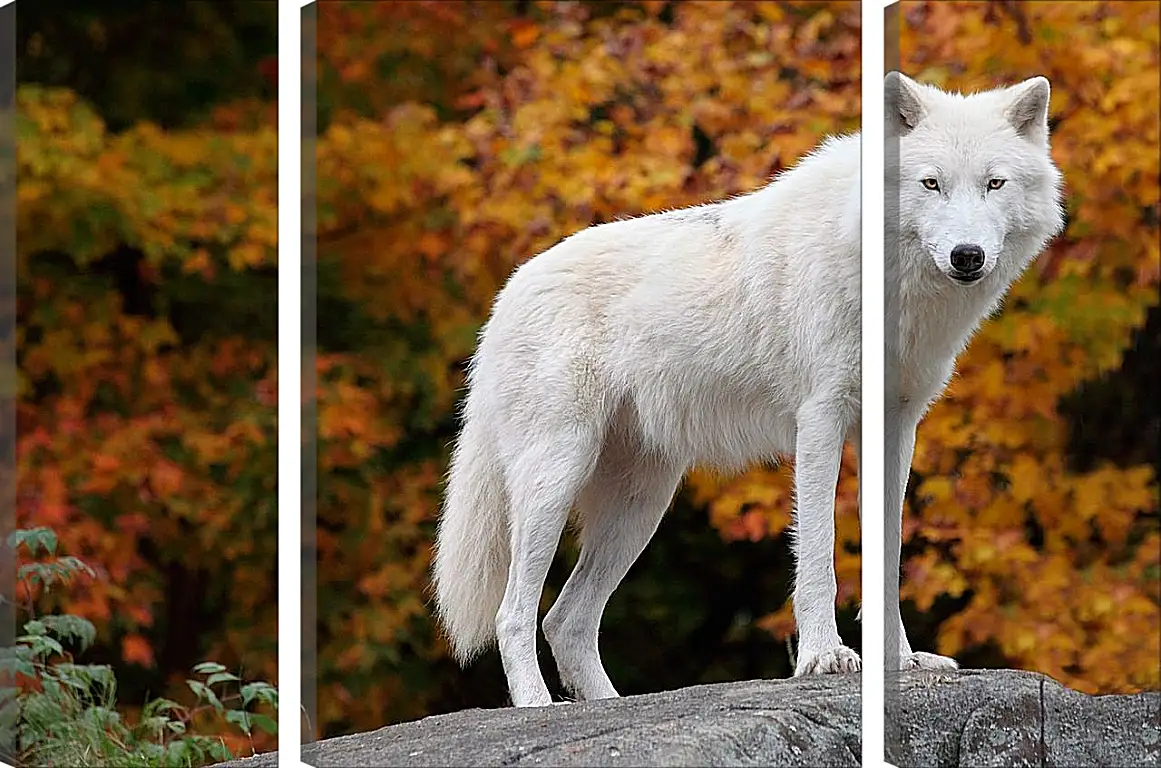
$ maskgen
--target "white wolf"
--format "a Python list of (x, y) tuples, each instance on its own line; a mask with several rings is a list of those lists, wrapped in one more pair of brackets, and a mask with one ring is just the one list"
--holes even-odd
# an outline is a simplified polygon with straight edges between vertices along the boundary
[[(794, 607), (800, 644), (795, 675), (858, 671), (861, 659), (840, 640), (835, 617), (834, 502), (844, 440), (860, 445), (860, 140), (858, 134), (829, 140), (793, 168), (756, 192), (718, 203), (593, 226), (573, 235), (519, 267), (497, 297), (469, 371), (462, 430), (454, 450), (432, 571), (437, 608), (458, 659), (465, 663), (497, 639), (512, 701), (518, 707), (552, 703), (535, 652), (538, 606), (546, 575), (571, 510), (580, 526), (581, 558), (542, 625), (566, 689), (583, 700), (618, 696), (598, 656), (598, 626), (608, 600), (653, 535), (685, 472), (694, 464), (736, 471), (757, 460), (795, 455), (796, 518)], [(1047, 118), (1049, 83), (1043, 78), (971, 96), (946, 93), (892, 72), (886, 80), (888, 135), (900, 137), (899, 198), (899, 248), (890, 248), (901, 311), (900, 343), (888, 343), (888, 365), (899, 383), (886, 405), (899, 450), (888, 457), (887, 535), (900, 536), (902, 502), (917, 422), (949, 381), (955, 358), (1016, 277), (1062, 226), (1059, 173), (1050, 159)], [(953, 659), (910, 650), (896, 601), (890, 601), (887, 621), (899, 623), (899, 664), (906, 668), (955, 668)], [(898, 573), (898, 547), (888, 550), (888, 567)]]

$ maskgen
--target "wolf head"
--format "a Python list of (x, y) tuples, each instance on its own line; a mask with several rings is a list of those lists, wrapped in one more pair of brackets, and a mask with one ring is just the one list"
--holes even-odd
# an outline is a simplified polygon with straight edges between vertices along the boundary
[(901, 259), (919, 259), (923, 264), (908, 266), (938, 273), (959, 286), (968, 286), (1000, 280), (1009, 284), (1062, 228), (1061, 175), (1050, 157), (1048, 118), (1050, 87), (1045, 77), (1034, 77), (1014, 86), (968, 95), (949, 93), (891, 71), (886, 78), (886, 137), (899, 139), (898, 158), (888, 157), (888, 211), (894, 214), (893, 187), (898, 183), (898, 232)]

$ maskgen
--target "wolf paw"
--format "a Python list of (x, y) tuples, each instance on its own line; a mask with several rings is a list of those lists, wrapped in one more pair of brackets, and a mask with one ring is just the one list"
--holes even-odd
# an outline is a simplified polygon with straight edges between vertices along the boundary
[(800, 651), (795, 673), (795, 677), (813, 674), (833, 674), (852, 673), (861, 671), (861, 661), (859, 655), (850, 648), (842, 645), (819, 652), (804, 650)]
[(544, 690), (524, 695), (509, 695), (513, 706), (517, 708), (540, 707), (547, 707), (560, 702), (554, 702), (546, 688)]
[(902, 658), (900, 666), (902, 670), (924, 670), (947, 671), (959, 669), (958, 663), (952, 658), (924, 652), (915, 652)]

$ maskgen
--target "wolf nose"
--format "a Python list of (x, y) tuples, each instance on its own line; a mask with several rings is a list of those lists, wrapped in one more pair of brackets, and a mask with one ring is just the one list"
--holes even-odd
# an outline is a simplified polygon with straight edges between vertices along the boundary
[(959, 244), (952, 249), (950, 257), (951, 265), (956, 272), (964, 276), (974, 275), (982, 270), (985, 260), (984, 250), (975, 244)]

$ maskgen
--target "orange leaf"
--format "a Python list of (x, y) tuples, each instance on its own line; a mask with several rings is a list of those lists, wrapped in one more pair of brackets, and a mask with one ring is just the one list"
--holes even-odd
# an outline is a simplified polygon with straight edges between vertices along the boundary
[(166, 497), (174, 494), (181, 488), (183, 481), (183, 473), (182, 469), (170, 461), (162, 459), (156, 462), (150, 470), (150, 482), (153, 492), (160, 497)]
[(122, 637), (122, 657), (126, 662), (152, 668), (155, 664), (154, 653), (148, 641), (142, 636), (138, 634), (130, 634)]

